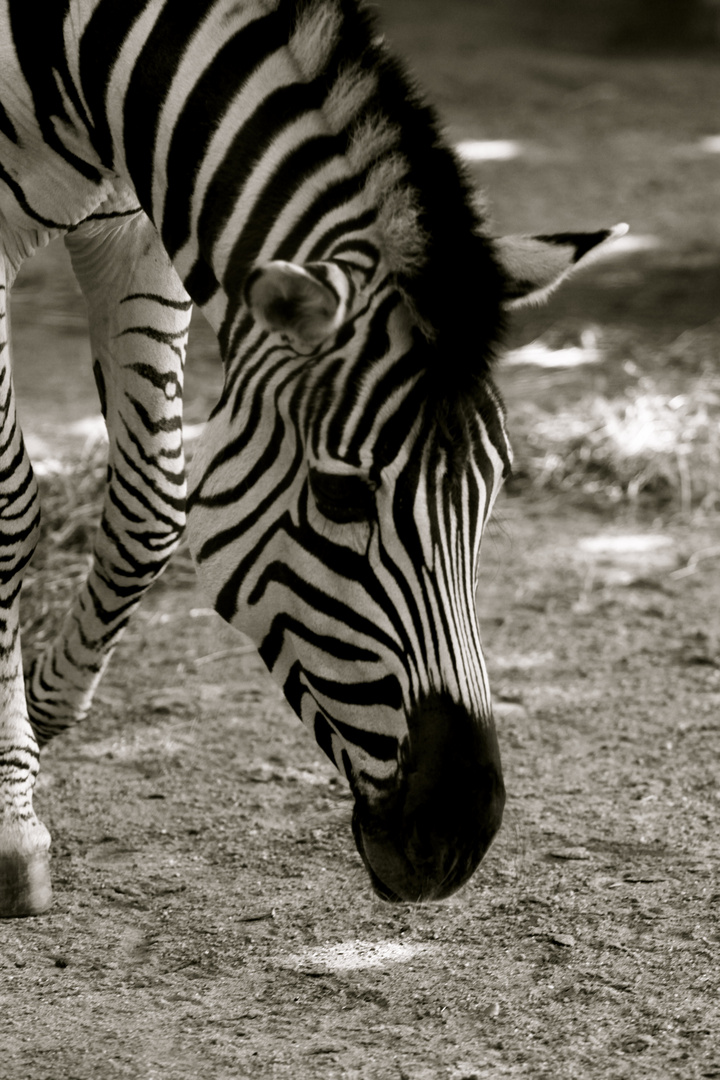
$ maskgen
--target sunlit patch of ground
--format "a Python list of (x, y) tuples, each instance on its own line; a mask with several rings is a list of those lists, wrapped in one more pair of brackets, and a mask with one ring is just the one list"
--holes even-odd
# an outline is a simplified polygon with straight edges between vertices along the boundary
[(329, 971), (348, 971), (387, 967), (389, 965), (407, 963), (420, 956), (427, 956), (432, 951), (432, 946), (415, 942), (404, 942), (396, 940), (364, 941), (354, 940), (331, 945), (310, 948), (300, 953), (293, 954), (289, 959), (292, 963), (305, 968), (309, 965), (323, 968)]
[(503, 366), (522, 365), (530, 365), (545, 368), (565, 368), (598, 363), (603, 355), (598, 347), (597, 336), (593, 328), (588, 327), (582, 331), (579, 345), (554, 348), (542, 341), (534, 341), (514, 350), (509, 350), (503, 357)]
[(512, 160), (520, 156), (524, 152), (521, 144), (514, 140), (489, 140), (467, 139), (459, 142), (456, 147), (459, 156), (466, 161), (471, 162), (504, 161)]
[(629, 233), (614, 240), (609, 248), (602, 252), (598, 253), (598, 258), (605, 258), (609, 256), (616, 256), (638, 252), (656, 250), (662, 246), (661, 238), (653, 235), (642, 235)]
[[(587, 568), (588, 578), (595, 582), (611, 583), (621, 585), (644, 579), (659, 573), (666, 573), (677, 568), (678, 554), (676, 544), (671, 536), (655, 533), (602, 532), (578, 540), (577, 549), (580, 560)], [(589, 585), (586, 578), (586, 591)]]

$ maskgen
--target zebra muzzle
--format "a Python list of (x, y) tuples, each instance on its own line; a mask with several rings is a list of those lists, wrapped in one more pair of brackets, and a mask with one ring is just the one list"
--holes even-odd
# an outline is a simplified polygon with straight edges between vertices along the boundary
[(369, 798), (363, 786), (351, 780), (354, 796), (353, 835), (375, 891), (385, 900), (418, 902), (445, 899), (466, 883), (480, 863), (501, 824), (505, 795), (497, 737), (491, 720), (481, 724), (458, 705), (438, 694), (426, 700), (409, 721), (409, 734), (402, 747), (395, 783), (378, 797)]

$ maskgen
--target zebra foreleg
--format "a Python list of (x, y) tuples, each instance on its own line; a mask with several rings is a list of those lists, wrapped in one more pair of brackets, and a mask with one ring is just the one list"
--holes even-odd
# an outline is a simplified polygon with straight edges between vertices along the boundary
[(41, 744), (87, 715), (96, 688), (122, 632), (145, 591), (159, 575), (179, 541), (185, 522), (185, 484), (182, 433), (182, 386), (184, 357), (192, 304), (170, 264), (150, 221), (139, 211), (134, 216), (86, 223), (66, 239), (77, 277), (88, 301), (95, 374), (109, 436), (108, 486), (89, 575), (54, 642), (34, 662), (28, 675), (27, 694), (31, 720)]
[(38, 820), (33, 809), (32, 796), (39, 765), (38, 744), (29, 722), (25, 698), (19, 627), (19, 597), (23, 573), (36, 544), (39, 520), (37, 486), (17, 421), (12, 383), (6, 308), (8, 281), (3, 258), (0, 253), (0, 915), (5, 917), (38, 914), (49, 906), (51, 898), (48, 853), (50, 838), (48, 831)]

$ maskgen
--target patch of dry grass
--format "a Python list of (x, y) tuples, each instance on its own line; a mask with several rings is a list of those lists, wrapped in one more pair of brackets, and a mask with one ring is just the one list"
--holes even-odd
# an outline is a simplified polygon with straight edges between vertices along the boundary
[(36, 463), (36, 472), (40, 491), (41, 513), (40, 538), (31, 563), (24, 577), (22, 599), (22, 635), (37, 647), (51, 638), (59, 627), (59, 623), (89, 569), (92, 539), (100, 517), (106, 472), (107, 451), (105, 444), (99, 441), (90, 445), (80, 454), (60, 460)]
[(662, 353), (645, 356), (635, 348), (632, 353), (642, 364), (636, 382), (610, 398), (595, 392), (552, 412), (529, 404), (513, 420), (513, 440), (517, 454), (520, 484), (529, 482), (537, 489), (581, 494), (602, 507), (615, 504), (669, 516), (680, 515), (686, 518), (698, 513), (713, 514), (720, 511), (720, 372), (716, 360), (718, 342), (717, 333), (683, 335)]
[[(22, 634), (37, 648), (53, 637), (89, 569), (93, 539), (101, 515), (107, 469), (107, 446), (102, 440), (90, 443), (81, 453), (50, 462), (36, 463), (41, 505), (40, 539), (23, 582), (22, 607)], [(175, 587), (194, 581), (194, 571), (189, 551), (183, 541), (161, 580)]]

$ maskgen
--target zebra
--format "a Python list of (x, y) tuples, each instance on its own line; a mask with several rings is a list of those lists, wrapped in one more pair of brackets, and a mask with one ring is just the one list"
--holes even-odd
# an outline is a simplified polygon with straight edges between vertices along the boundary
[[(21, 0), (0, 0), (3, 64), (0, 79), (0, 609), (0, 915), (34, 915), (50, 905), (49, 833), (32, 808), (41, 745), (88, 714), (99, 679), (130, 616), (177, 546), (185, 524), (200, 580), (219, 615), (251, 637), (274, 680), (353, 790), (353, 836), (375, 892), (389, 901), (445, 898), (469, 879), (499, 828), (506, 795), (475, 606), (480, 538), (511, 461), (503, 405), (490, 375), (507, 308), (546, 294), (591, 251), (619, 230), (493, 240), (472, 187), (430, 108), (385, 44), (365, 0), (46, 0), (40, 31), (33, 6)], [(109, 438), (108, 479), (91, 569), (55, 640), (23, 670), (18, 625), (19, 586), (38, 537), (38, 491), (16, 416), (5, 311), (8, 291), (24, 258), (62, 235), (88, 306), (94, 372)], [(202, 310), (217, 334), (225, 381), (193, 459), (187, 495), (182, 440), (183, 365), (192, 303)]]

